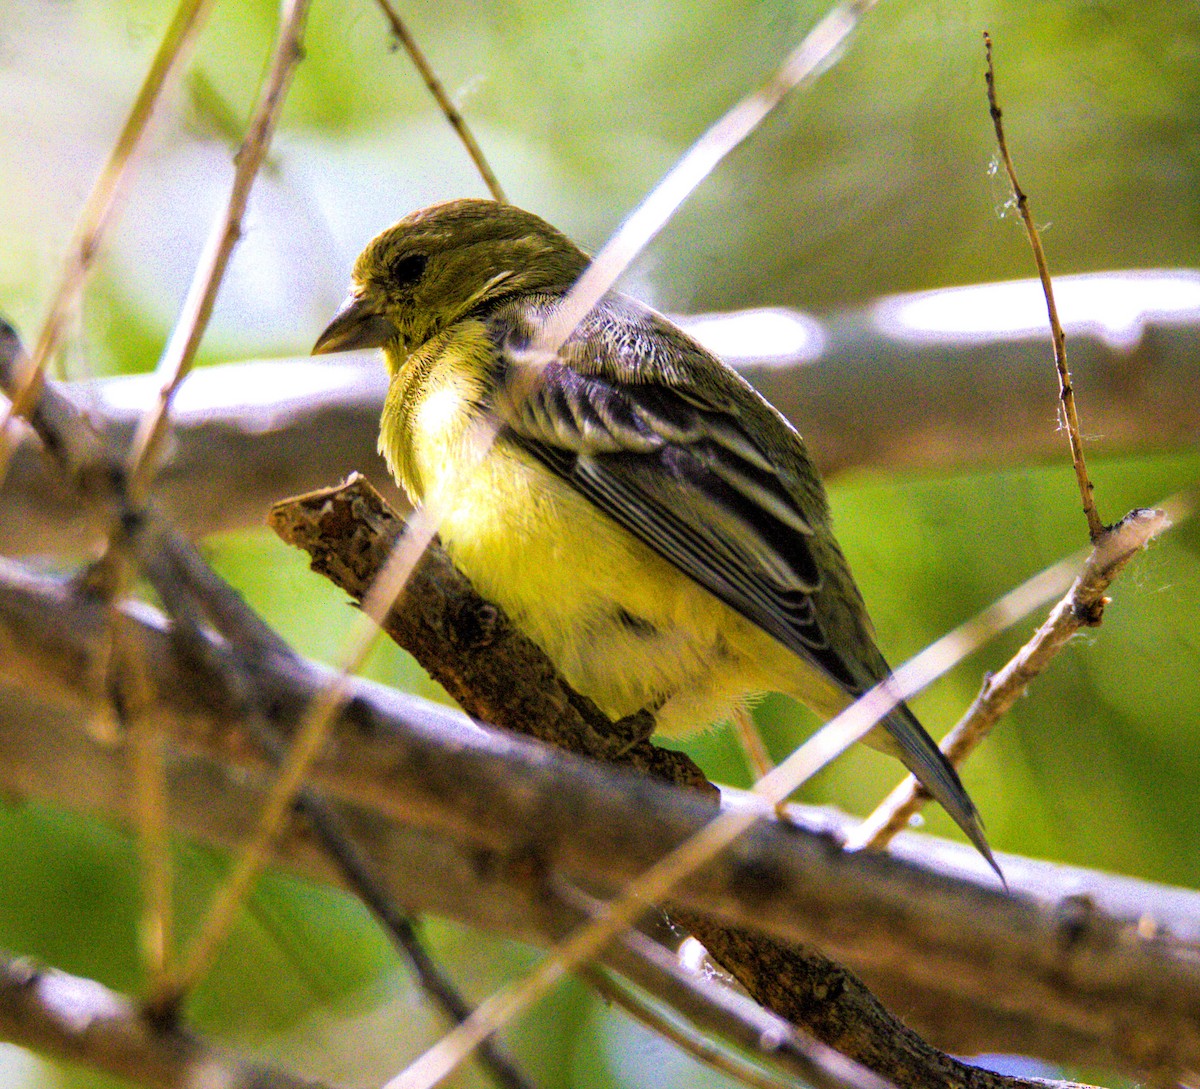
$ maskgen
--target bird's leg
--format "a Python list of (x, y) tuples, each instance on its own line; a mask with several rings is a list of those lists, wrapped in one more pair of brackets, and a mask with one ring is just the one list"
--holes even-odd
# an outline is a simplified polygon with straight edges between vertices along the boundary
[[(774, 769), (775, 765), (766, 748), (748, 707), (744, 704), (737, 704), (733, 710), (731, 717), (740, 744), (755, 780), (761, 779)], [(774, 807), (779, 820), (786, 820), (786, 801), (781, 801)]]

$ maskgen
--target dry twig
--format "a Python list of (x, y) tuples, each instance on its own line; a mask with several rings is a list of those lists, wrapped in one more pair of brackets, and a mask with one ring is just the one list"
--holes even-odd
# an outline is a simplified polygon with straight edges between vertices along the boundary
[(181, 0), (119, 136), (81, 212), (48, 312), (21, 380), (12, 393), (11, 403), (0, 429), (0, 481), (4, 481), (17, 442), (12, 425), (15, 418), (29, 416), (39, 395), (46, 368), (60, 345), (72, 313), (76, 310), (83, 288), (97, 258), (105, 230), (112, 219), (128, 177), (157, 108), (184, 65), (211, 5), (211, 0)]
[[(940, 746), (954, 766), (960, 766), (1027, 689), (1028, 685), (1041, 674), (1078, 631), (1101, 624), (1108, 586), (1130, 560), (1170, 526), (1191, 513), (1189, 506), (1180, 499), (1166, 502), (1163, 509), (1134, 510), (1099, 539), (1072, 586), (1031, 639), (998, 672), (986, 676), (980, 693)], [(846, 839), (848, 849), (881, 848), (903, 829), (930, 797), (911, 775), (899, 784), (877, 809)]]
[(1070, 445), (1073, 464), (1092, 543), (1098, 543), (1105, 530), (1095, 506), (1094, 487), (1087, 474), (1072, 383), (1066, 357), (1065, 336), (1059, 318), (1047, 262), (1038, 231), (1034, 223), (1027, 196), (1020, 186), (1008, 148), (996, 92), (991, 36), (985, 31), (984, 38), (987, 65), (986, 80), (990, 113), (994, 126), (999, 151), (1015, 197), (1017, 208), (1028, 236), (1046, 301), (1066, 428)]
[(155, 373), (163, 380), (157, 403), (143, 416), (134, 435), (128, 460), (129, 495), (134, 504), (141, 502), (158, 465), (161, 443), (168, 425), (171, 402), (180, 385), (189, 374), (234, 249), (241, 236), (241, 224), (253, 185), (264, 161), (294, 72), (303, 55), (302, 36), (310, 0), (282, 0), (279, 28), (267, 74), (244, 139), (236, 155), (234, 176), (227, 203), (217, 218), (200, 259), (174, 330)]
[(461, 113), (454, 105), (431, 66), (392, 4), (389, 0), (376, 0), (394, 36), (405, 50), (446, 119), (461, 141), (489, 191), (497, 202), (506, 203), (506, 197), (496, 177)]

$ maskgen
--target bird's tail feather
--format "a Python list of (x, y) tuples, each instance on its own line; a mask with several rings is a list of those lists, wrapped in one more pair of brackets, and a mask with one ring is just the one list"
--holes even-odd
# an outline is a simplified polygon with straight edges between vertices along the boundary
[(956, 770), (907, 706), (900, 703), (882, 723), (896, 745), (896, 754), (921, 784), (955, 821), (1000, 878), (1004, 879), (985, 837), (981, 819)]

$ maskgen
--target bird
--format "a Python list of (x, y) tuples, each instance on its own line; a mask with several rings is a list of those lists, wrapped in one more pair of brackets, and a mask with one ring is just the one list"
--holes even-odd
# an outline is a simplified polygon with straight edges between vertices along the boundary
[[(748, 382), (663, 315), (619, 291), (605, 294), (530, 381), (529, 352), (591, 259), (571, 239), (532, 212), (487, 200), (460, 198), (417, 210), (373, 238), (354, 263), (349, 296), (315, 343), (313, 354), (381, 348), (390, 378), (381, 417), (379, 451), (414, 504), (433, 504), (443, 546), (460, 570), (546, 652), (569, 683), (616, 720), (648, 714), (656, 730), (676, 738), (728, 719), (762, 692), (782, 692), (829, 718), (890, 674), (862, 598), (832, 530), (827, 494), (801, 436)], [(866, 736), (865, 741), (901, 760), (995, 869), (978, 813), (955, 770), (906, 704), (900, 703)], [(480, 457), (479, 424), (491, 420), (493, 446)]]

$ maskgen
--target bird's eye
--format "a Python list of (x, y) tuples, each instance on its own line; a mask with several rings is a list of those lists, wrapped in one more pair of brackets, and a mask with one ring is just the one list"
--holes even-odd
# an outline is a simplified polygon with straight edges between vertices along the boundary
[(422, 276), (427, 264), (427, 257), (422, 254), (406, 254), (393, 261), (389, 269), (390, 287), (401, 287), (415, 284)]

